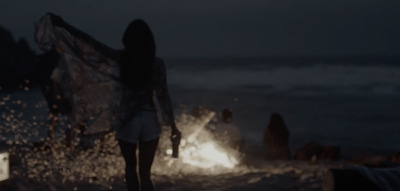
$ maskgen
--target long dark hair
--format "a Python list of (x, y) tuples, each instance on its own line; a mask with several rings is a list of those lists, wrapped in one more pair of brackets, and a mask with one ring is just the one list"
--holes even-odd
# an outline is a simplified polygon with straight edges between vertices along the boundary
[(264, 133), (264, 143), (279, 146), (287, 146), (289, 141), (289, 132), (281, 115), (277, 113), (272, 113), (274, 114), (271, 114), (270, 120), (266, 130)]
[(146, 87), (150, 84), (154, 70), (154, 65), (156, 48), (153, 34), (150, 29), (148, 25), (143, 20), (137, 19), (131, 22), (127, 28), (123, 36), (122, 41), (125, 48), (124, 49), (121, 55), (120, 66), (120, 78), (122, 82), (130, 88), (141, 89)]

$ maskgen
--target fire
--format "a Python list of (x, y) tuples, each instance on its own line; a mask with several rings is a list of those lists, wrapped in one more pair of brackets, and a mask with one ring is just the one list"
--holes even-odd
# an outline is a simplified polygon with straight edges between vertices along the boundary
[(211, 143), (206, 143), (201, 145), (197, 148), (193, 147), (191, 147), (188, 149), (183, 150), (182, 154), (182, 158), (184, 163), (188, 164), (202, 168), (211, 168), (217, 166), (223, 166), (231, 169), (235, 167), (238, 163), (238, 161), (233, 157), (228, 154), (221, 149), (218, 149), (215, 144)]
[[(180, 149), (181, 150), (180, 155), (183, 163), (191, 165), (196, 167), (203, 168), (212, 168), (217, 166), (221, 166), (227, 168), (232, 169), (240, 162), (232, 155), (226, 151), (213, 141), (203, 143), (197, 143), (196, 146), (191, 146), (187, 147), (182, 145)], [(167, 149), (165, 154), (172, 155), (172, 149)], [(181, 142), (185, 143), (185, 139)]]
[(215, 112), (211, 112), (200, 119), (195, 119), (190, 116), (181, 115), (178, 126), (182, 130), (183, 136), (180, 147), (179, 159), (177, 160), (170, 157), (172, 151), (169, 147), (165, 148), (165, 154), (169, 156), (165, 158), (168, 165), (175, 166), (182, 166), (183, 164), (187, 167), (182, 171), (186, 171), (190, 167), (194, 172), (194, 169), (214, 169), (234, 169), (239, 163), (238, 152), (217, 142), (215, 136), (208, 130), (203, 127), (215, 116)]

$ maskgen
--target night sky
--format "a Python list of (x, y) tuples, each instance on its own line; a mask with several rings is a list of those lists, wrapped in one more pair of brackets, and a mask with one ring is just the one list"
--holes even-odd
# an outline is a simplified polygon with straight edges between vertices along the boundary
[(395, 0), (224, 0), (53, 0), (0, 0), (0, 25), (10, 30), (16, 38), (26, 38), (29, 42), (31, 47), (37, 49), (33, 39), (34, 24), (47, 12), (53, 12), (63, 17), (66, 21), (110, 46), (114, 48), (122, 48), (120, 40), (126, 27), (132, 19), (139, 18), (146, 20), (154, 32), (158, 49), (158, 55), (165, 57), (255, 57), (278, 56), (346, 56), (351, 55), (374, 56), (400, 56), (400, 1)]

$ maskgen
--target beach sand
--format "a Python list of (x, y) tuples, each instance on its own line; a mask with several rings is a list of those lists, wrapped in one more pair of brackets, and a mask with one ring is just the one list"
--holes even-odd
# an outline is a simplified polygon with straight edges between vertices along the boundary
[[(250, 153), (241, 157), (241, 161), (238, 165), (231, 169), (216, 167), (213, 169), (223, 169), (218, 172), (211, 172), (212, 169), (200, 169), (196, 172), (195, 168), (188, 171), (182, 170), (176, 171), (172, 170), (188, 166), (183, 164), (180, 166), (172, 166), (170, 172), (159, 172), (165, 168), (160, 166), (157, 161), (153, 167), (153, 174), (152, 176), (156, 191), (184, 191), (188, 190), (195, 191), (211, 190), (220, 191), (237, 191), (244, 190), (259, 191), (263, 190), (276, 191), (286, 190), (289, 191), (304, 191), (321, 190), (323, 178), (328, 169), (333, 168), (341, 168), (351, 164), (345, 161), (317, 161), (313, 163), (309, 161), (285, 160), (268, 161), (259, 156), (254, 153)], [(23, 163), (17, 156), (17, 164), (11, 167), (11, 176), (8, 186), (0, 189), (6, 191), (49, 191), (86, 190), (90, 191), (101, 190), (126, 190), (123, 175), (123, 164), (119, 163), (122, 159), (119, 156), (107, 154), (90, 159), (85, 161), (83, 156), (68, 156), (64, 158), (58, 158), (62, 161), (54, 161), (54, 154), (44, 156), (43, 153), (37, 153), (37, 158), (29, 153), (23, 153), (22, 157), (31, 156), (35, 164), (30, 164), (26, 160)], [(86, 176), (89, 172), (84, 172), (80, 175), (75, 173), (83, 172), (77, 168), (86, 169), (89, 163), (98, 165), (103, 169), (97, 170), (93, 170), (93, 177)], [(72, 172), (64, 176), (62, 171), (68, 169)], [(116, 171), (111, 173), (106, 169), (113, 169), (114, 166)], [(110, 160), (102, 160), (107, 157)], [(180, 165), (178, 162), (172, 165)], [(71, 176), (76, 176), (71, 180)], [(47, 177), (45, 174), (51, 174)]]

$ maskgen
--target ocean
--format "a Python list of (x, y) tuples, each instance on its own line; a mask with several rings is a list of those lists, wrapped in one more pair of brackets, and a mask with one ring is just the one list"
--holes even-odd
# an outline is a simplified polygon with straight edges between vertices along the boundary
[(233, 118), (232, 122), (240, 128), (248, 146), (262, 146), (263, 133), (269, 122), (270, 114), (275, 113), (281, 114), (290, 132), (290, 144), (293, 151), (312, 141), (325, 145), (340, 146), (345, 155), (350, 155), (355, 151), (391, 151), (400, 149), (400, 62), (395, 60), (378, 59), (166, 59), (169, 86), (172, 99), (176, 108), (189, 111), (193, 106), (202, 106), (217, 112), (221, 111), (225, 108), (231, 108), (233, 112)]

